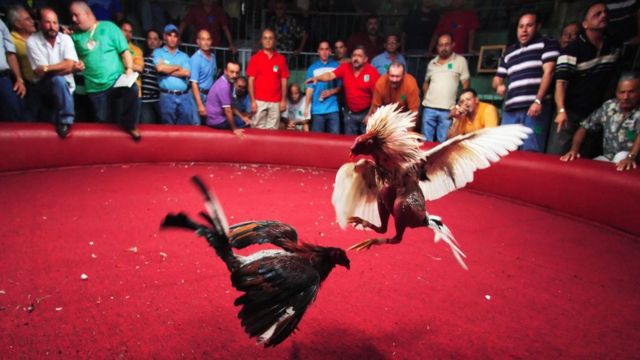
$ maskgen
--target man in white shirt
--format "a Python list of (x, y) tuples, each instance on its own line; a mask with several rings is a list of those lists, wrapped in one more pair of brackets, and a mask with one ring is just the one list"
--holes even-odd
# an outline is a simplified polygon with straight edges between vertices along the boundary
[(56, 131), (61, 138), (66, 137), (74, 120), (74, 104), (72, 94), (75, 89), (75, 84), (72, 73), (84, 70), (84, 64), (79, 60), (70, 36), (59, 32), (58, 15), (50, 8), (40, 8), (40, 31), (32, 35), (27, 41), (27, 54), (32, 67), (36, 75), (36, 91), (45, 99), (49, 100), (52, 111), (53, 120), (56, 126)]

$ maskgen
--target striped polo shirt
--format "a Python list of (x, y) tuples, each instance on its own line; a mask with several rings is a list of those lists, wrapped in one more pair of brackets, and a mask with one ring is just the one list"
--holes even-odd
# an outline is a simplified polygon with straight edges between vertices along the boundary
[(558, 58), (555, 73), (556, 80), (564, 80), (568, 82), (565, 97), (565, 109), (585, 118), (605, 101), (613, 96), (617, 79), (617, 68), (621, 53), (621, 43), (613, 38), (606, 37), (599, 55), (597, 48), (589, 42), (585, 35), (581, 33), (578, 38), (569, 44)]
[(153, 56), (148, 56), (144, 58), (144, 65), (143, 72), (141, 76), (142, 80), (142, 94), (141, 101), (146, 103), (149, 102), (155, 102), (159, 101), (159, 97), (158, 74), (154, 63)]
[(529, 108), (535, 99), (543, 76), (543, 65), (549, 62), (555, 62), (559, 54), (559, 46), (558, 41), (540, 36), (535, 36), (529, 44), (523, 46), (519, 44), (511, 45), (501, 59), (496, 76), (503, 78), (507, 78), (507, 92), (504, 104), (505, 111), (511, 111), (525, 109)]

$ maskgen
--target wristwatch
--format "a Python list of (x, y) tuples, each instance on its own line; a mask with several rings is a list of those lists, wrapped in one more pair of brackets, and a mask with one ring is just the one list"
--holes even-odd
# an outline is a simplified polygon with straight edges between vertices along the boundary
[(536, 98), (534, 101), (534, 103), (539, 104), (537, 105), (541, 105), (541, 101), (540, 100)]
[(630, 153), (632, 152), (628, 153), (627, 158), (632, 160), (636, 160), (635, 159), (637, 155), (638, 154)]
[(48, 65), (44, 65), (43, 70), (44, 73), (47, 73), (48, 71)]
[(565, 111), (565, 109), (564, 108), (560, 108), (558, 111), (558, 113), (564, 113)]

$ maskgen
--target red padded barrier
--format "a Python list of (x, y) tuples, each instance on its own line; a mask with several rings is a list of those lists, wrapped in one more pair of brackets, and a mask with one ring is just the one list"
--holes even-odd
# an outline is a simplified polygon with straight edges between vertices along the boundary
[[(349, 159), (348, 151), (354, 137), (335, 135), (278, 131), (247, 130), (244, 139), (238, 139), (229, 132), (200, 127), (149, 125), (141, 126), (143, 138), (139, 143), (133, 142), (129, 136), (114, 125), (88, 124), (74, 124), (70, 137), (61, 141), (50, 124), (29, 124), (1, 123), (0, 128), (0, 172), (100, 164), (159, 162), (227, 162), (272, 164), (326, 168), (336, 168)], [(604, 224), (635, 235), (640, 235), (640, 224), (636, 208), (640, 200), (640, 170), (617, 172), (611, 164), (579, 159), (569, 164), (559, 162), (558, 157), (517, 151), (489, 169), (477, 172), (475, 181), (468, 188), (517, 200)]]

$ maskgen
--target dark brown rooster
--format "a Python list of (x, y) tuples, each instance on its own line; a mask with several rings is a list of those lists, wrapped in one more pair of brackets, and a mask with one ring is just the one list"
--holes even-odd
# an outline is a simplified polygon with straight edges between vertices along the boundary
[[(343, 249), (319, 246), (298, 242), (296, 232), (291, 226), (275, 221), (261, 221), (241, 223), (227, 228), (225, 217), (215, 198), (211, 197), (204, 184), (198, 177), (192, 177), (193, 181), (204, 195), (208, 212), (199, 214), (209, 223), (207, 225), (196, 223), (183, 213), (167, 215), (161, 225), (162, 228), (170, 227), (187, 228), (195, 231), (198, 236), (204, 237), (227, 266), (231, 274), (232, 285), (238, 290), (245, 293), (235, 300), (234, 305), (242, 307), (238, 315), (247, 334), (266, 347), (272, 347), (278, 345), (294, 332), (310, 304), (314, 301), (322, 283), (337, 264), (349, 269), (350, 262)], [(282, 249), (261, 250), (245, 257), (233, 253), (232, 248), (241, 249), (254, 244), (272, 244)]]
[(396, 234), (389, 238), (374, 238), (354, 245), (348, 249), (360, 250), (367, 249), (374, 245), (400, 243), (406, 228), (428, 227), (435, 231), (435, 243), (442, 239), (450, 246), (453, 254), (463, 268), (467, 269), (463, 259), (464, 255), (452, 234), (439, 217), (426, 213), (425, 200), (434, 200), (464, 186), (472, 180), (475, 170), (485, 168), (519, 146), (532, 130), (520, 125), (510, 125), (484, 129), (476, 132), (455, 137), (427, 151), (421, 150), (423, 136), (411, 131), (415, 124), (415, 113), (402, 112), (393, 104), (379, 108), (368, 120), (366, 133), (356, 138), (351, 150), (352, 156), (361, 155), (371, 156), (373, 161), (364, 159), (344, 164), (337, 173), (332, 199), (338, 222), (344, 229), (348, 223), (382, 233), (387, 231), (389, 217), (394, 216)]

